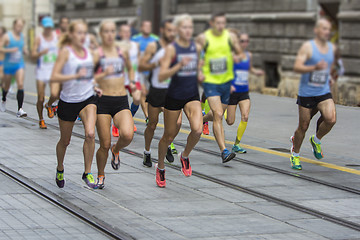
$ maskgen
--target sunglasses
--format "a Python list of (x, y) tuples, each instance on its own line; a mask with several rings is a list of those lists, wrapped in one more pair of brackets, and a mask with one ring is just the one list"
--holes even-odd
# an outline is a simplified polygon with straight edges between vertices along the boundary
[(249, 43), (249, 40), (240, 40), (240, 43)]

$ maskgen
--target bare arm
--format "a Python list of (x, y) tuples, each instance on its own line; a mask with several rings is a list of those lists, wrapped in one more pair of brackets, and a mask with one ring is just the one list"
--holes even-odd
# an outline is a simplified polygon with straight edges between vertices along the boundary
[(199, 46), (200, 44), (200, 46), (202, 50), (205, 46), (206, 42), (205, 34), (203, 33), (199, 34), (196, 38), (195, 41)]
[(50, 80), (52, 82), (63, 82), (78, 78), (82, 75), (76, 74), (70, 75), (66, 75), (62, 74), (62, 70), (64, 66), (64, 65), (68, 59), (69, 53), (68, 49), (64, 48), (62, 48), (58, 56), (54, 66)]
[(153, 42), (149, 44), (148, 45), (143, 56), (140, 58), (139, 65), (139, 71), (148, 71), (153, 69), (157, 67), (159, 63), (149, 63), (150, 60), (155, 53), (156, 49), (156, 44), (157, 43)]
[(326, 68), (327, 66), (326, 62), (325, 61), (321, 61), (315, 65), (305, 65), (305, 63), (311, 56), (311, 47), (310, 42), (305, 42), (301, 47), (298, 52), (296, 58), (294, 66), (294, 71), (298, 73), (307, 73), (312, 72), (316, 70), (321, 70)]
[(252, 55), (252, 54), (250, 51), (249, 53), (250, 69), (250, 73), (260, 76), (260, 75), (264, 75), (264, 71), (262, 69), (258, 69), (254, 68), (252, 62), (253, 64), (252, 58), (253, 60)]
[(175, 65), (173, 67), (169, 68), (171, 63), (171, 59), (173, 59), (174, 58), (176, 53), (175, 49), (173, 45), (170, 45), (166, 47), (165, 54), (161, 62), (161, 65), (159, 73), (159, 81), (161, 82), (169, 78), (175, 74), (185, 65), (183, 62), (179, 62)]
[(196, 43), (197, 52), (198, 58), (198, 80), (199, 82), (203, 82), (205, 79), (202, 69), (204, 64), (204, 62), (201, 58), (201, 56), (202, 46), (200, 44)]
[(229, 31), (230, 36), (230, 40), (234, 51), (235, 51), (236, 55), (241, 56), (239, 55), (243, 54), (243, 52), (242, 48), (241, 48), (239, 43), (238, 38), (234, 33), (230, 32)]
[(31, 57), (35, 59), (41, 58), (40, 57), (48, 52), (48, 49), (44, 49), (43, 51), (38, 52), (38, 50), (40, 43), (40, 39), (41, 38), (37, 37), (34, 43), (31, 53)]
[(125, 65), (126, 69), (127, 69), (130, 82), (133, 83), (135, 77), (134, 68), (133, 70), (132, 66), (128, 52), (129, 51), (126, 51), (122, 54), (124, 55)]
[(18, 48), (14, 47), (15, 48), (6, 48), (6, 46), (9, 42), (9, 38), (7, 34), (2, 38), (0, 49), (0, 52), (5, 53), (12, 53), (18, 51)]

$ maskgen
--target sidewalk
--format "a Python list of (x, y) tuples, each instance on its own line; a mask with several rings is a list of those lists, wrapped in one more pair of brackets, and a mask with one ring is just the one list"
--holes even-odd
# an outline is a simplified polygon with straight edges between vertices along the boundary
[[(106, 169), (106, 188), (102, 190), (90, 190), (84, 187), (81, 177), (83, 171), (82, 140), (73, 136), (65, 158), (65, 172), (66, 184), (64, 189), (58, 189), (54, 181), (56, 164), (55, 147), (60, 132), (53, 128), (42, 130), (38, 128), (37, 122), (27, 119), (19, 119), (8, 113), (0, 113), (0, 133), (2, 137), (0, 141), (0, 163), (49, 190), (62, 199), (72, 203), (90, 214), (137, 239), (352, 239), (359, 238), (359, 232), (264, 200), (195, 176), (186, 179), (180, 172), (168, 167), (166, 174), (168, 186), (164, 189), (156, 188), (154, 167), (150, 169), (142, 167), (142, 159), (132, 155), (120, 153), (121, 166), (119, 171), (114, 171), (108, 162)], [(225, 165), (221, 164), (221, 158), (195, 151), (191, 155), (191, 163), (194, 171), (271, 195), (336, 216), (360, 223), (360, 196), (294, 178), (233, 161)], [(296, 126), (296, 110), (293, 99), (279, 98), (252, 94), (253, 106), (249, 124), (243, 143), (264, 148), (288, 148), (289, 128), (292, 133)], [(358, 152), (357, 147), (346, 143), (346, 139), (355, 143), (359, 138), (357, 124), (353, 119), (359, 115), (358, 109), (338, 107), (339, 124), (324, 142), (326, 147), (326, 161), (344, 166), (344, 159), (349, 163), (360, 163), (359, 154), (351, 154), (347, 151)], [(359, 188), (359, 176), (357, 175), (304, 162), (304, 170), (300, 173)], [(289, 159), (279, 156), (249, 149), (248, 154), (239, 156), (245, 159), (289, 170)], [(128, 148), (141, 153), (143, 149), (143, 135), (136, 134), (132, 143)], [(215, 142), (209, 139), (202, 139), (197, 146), (216, 151), (217, 147)], [(26, 103), (24, 108), (32, 119), (37, 119), (34, 105)], [(227, 139), (234, 139), (236, 126), (225, 127)], [(176, 140), (182, 144), (186, 141), (187, 133), (180, 133)], [(158, 140), (154, 140), (152, 146), (152, 157), (156, 158)], [(304, 140), (303, 156), (313, 158)], [(8, 99), (8, 109), (14, 111), (16, 107), (16, 101)], [(77, 123), (73, 131), (83, 135), (82, 125)], [(140, 134), (146, 128), (144, 123), (136, 122)], [(46, 120), (47, 123), (57, 125), (57, 119)], [(34, 104), (34, 97), (27, 95), (26, 100)], [(155, 137), (161, 137), (162, 129), (156, 131)], [(93, 172), (96, 177), (96, 165), (94, 160)], [(173, 164), (181, 166), (177, 158)], [(283, 110), (286, 114), (278, 114), (279, 109)], [(340, 136), (344, 141), (337, 141)], [(291, 107), (293, 111), (285, 112)], [(183, 147), (176, 146), (181, 151)]]

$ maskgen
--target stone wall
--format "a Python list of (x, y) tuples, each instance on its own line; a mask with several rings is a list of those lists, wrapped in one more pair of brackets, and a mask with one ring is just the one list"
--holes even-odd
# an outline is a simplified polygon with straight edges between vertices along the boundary
[[(262, 78), (250, 77), (250, 89), (269, 94), (281, 96), (296, 97), (298, 89), (300, 75), (292, 71), (296, 53), (304, 41), (313, 37), (313, 28), (318, 15), (318, 0), (229, 0), (225, 1), (217, 0), (170, 0), (171, 4), (168, 10), (168, 16), (184, 13), (189, 13), (193, 15), (195, 22), (195, 30), (197, 34), (205, 29), (211, 13), (215, 11), (222, 11), (227, 12), (228, 26), (248, 33), (251, 37), (249, 49), (253, 54), (253, 65), (265, 69), (268, 63), (277, 64), (277, 69), (280, 77), (277, 88), (268, 87), (268, 77)], [(360, 104), (360, 66), (360, 20), (360, 0), (339, 0), (340, 4), (340, 46), (346, 71), (346, 76), (340, 78), (337, 85), (338, 90), (334, 97), (337, 103), (352, 105)], [(338, 0), (320, 0), (321, 1), (335, 2)]]

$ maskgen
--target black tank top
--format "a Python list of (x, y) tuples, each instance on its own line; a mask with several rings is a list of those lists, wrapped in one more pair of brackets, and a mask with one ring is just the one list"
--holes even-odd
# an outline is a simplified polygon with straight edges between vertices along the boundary
[(175, 42), (173, 44), (176, 51), (176, 55), (172, 61), (171, 66), (172, 67), (178, 63), (184, 57), (191, 57), (192, 59), (187, 65), (182, 67), (176, 74), (172, 76), (169, 88), (168, 89), (168, 96), (175, 99), (183, 100), (191, 98), (198, 94), (197, 72), (198, 62), (198, 57), (195, 43), (192, 41), (187, 49), (180, 46)]

